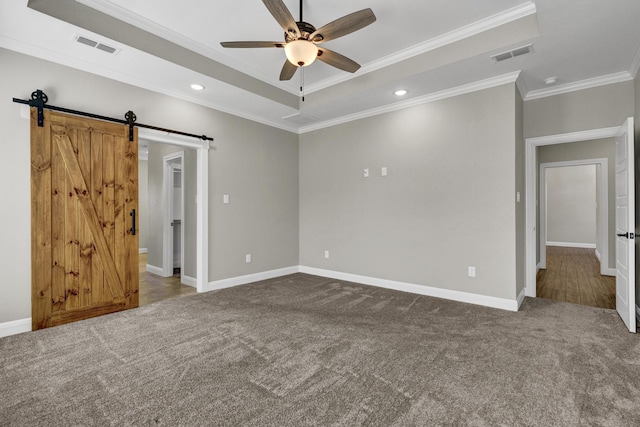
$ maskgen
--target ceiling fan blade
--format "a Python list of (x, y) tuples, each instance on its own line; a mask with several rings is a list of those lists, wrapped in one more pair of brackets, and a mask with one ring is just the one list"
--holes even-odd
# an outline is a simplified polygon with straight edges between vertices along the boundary
[(342, 55), (327, 49), (323, 47), (320, 47), (318, 53), (318, 59), (330, 65), (345, 71), (353, 73), (357, 71), (361, 66), (354, 61)]
[(282, 0), (263, 0), (263, 2), (269, 11), (286, 33), (291, 33), (295, 34), (297, 39), (301, 35), (295, 20), (290, 12)]
[(233, 41), (229, 42), (220, 42), (221, 46), (227, 48), (283, 48), (286, 43), (280, 42), (258, 41)]
[(347, 15), (321, 27), (311, 34), (308, 39), (312, 42), (318, 35), (323, 38), (314, 42), (321, 43), (344, 36), (367, 26), (376, 21), (376, 17), (371, 9), (367, 8)]
[(298, 67), (292, 64), (287, 59), (281, 71), (279, 80), (283, 81), (286, 80), (290, 80), (294, 75), (298, 68)]

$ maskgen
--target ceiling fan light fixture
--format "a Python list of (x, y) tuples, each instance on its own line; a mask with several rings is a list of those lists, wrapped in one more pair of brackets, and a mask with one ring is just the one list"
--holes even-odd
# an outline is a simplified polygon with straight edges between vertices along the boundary
[(318, 55), (318, 47), (313, 43), (307, 40), (298, 39), (287, 43), (284, 48), (286, 56), (289, 62), (296, 66), (303, 67), (310, 65), (314, 62)]

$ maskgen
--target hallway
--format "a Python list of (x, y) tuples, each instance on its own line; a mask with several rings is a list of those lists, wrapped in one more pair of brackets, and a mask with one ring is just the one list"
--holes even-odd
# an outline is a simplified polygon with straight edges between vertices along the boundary
[(196, 288), (181, 284), (179, 275), (170, 277), (161, 277), (146, 271), (147, 258), (147, 254), (139, 254), (139, 306), (150, 304), (155, 302), (197, 293)]
[(593, 249), (559, 247), (547, 246), (547, 269), (538, 271), (536, 289), (537, 297), (608, 309), (615, 309), (615, 276), (600, 276), (600, 263), (596, 257)]

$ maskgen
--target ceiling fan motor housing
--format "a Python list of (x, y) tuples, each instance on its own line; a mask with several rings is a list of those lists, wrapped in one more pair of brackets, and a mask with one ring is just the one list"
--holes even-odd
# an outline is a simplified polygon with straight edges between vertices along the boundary
[[(308, 40), (309, 36), (317, 29), (312, 25), (306, 22), (296, 22), (301, 36), (297, 39), (295, 32), (292, 31), (284, 33), (284, 38), (287, 43), (298, 39)], [(324, 38), (320, 35), (316, 35), (312, 41), (319, 42)]]

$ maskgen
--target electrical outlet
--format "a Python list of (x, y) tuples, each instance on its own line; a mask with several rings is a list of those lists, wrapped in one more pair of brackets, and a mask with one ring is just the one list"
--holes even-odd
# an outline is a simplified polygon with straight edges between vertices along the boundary
[(324, 252), (324, 258), (327, 259), (329, 258), (329, 252), (330, 251), (326, 250)]
[(246, 258), (246, 263), (250, 263), (251, 261), (251, 254), (247, 254), (245, 258)]
[(387, 176), (387, 167), (382, 167), (381, 170), (381, 176)]
[(475, 277), (476, 275), (476, 268), (473, 266), (468, 266), (468, 276), (471, 277)]

